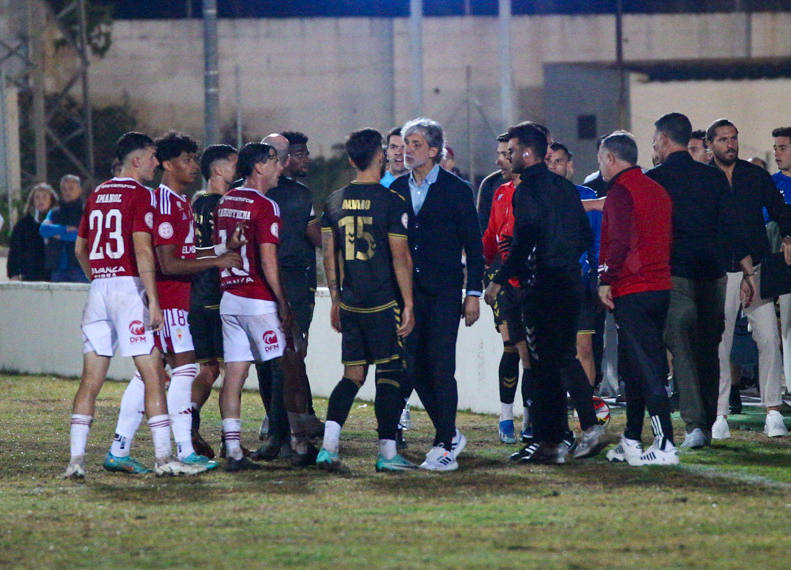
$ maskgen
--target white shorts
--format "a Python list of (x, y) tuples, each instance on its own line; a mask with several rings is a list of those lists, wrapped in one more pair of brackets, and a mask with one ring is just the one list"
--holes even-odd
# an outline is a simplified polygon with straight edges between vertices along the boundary
[(84, 308), (81, 327), (83, 336), (83, 353), (93, 352), (101, 356), (111, 357), (119, 347), (121, 356), (137, 356), (150, 354), (154, 346), (154, 334), (147, 326), (150, 321), (148, 307), (144, 300), (145, 290), (139, 277), (126, 276), (95, 279), (91, 282), (88, 299)]
[(157, 347), (165, 354), (177, 354), (191, 351), (195, 351), (192, 337), (188, 322), (188, 312), (182, 309), (163, 309), (164, 322), (163, 327), (159, 332), (155, 333), (155, 342)]
[(275, 312), (257, 315), (235, 315), (225, 314), (221, 315), (222, 323), (224, 351), (224, 362), (241, 362), (266, 361), (282, 356), (286, 343), (285, 336), (281, 329), (278, 314)]

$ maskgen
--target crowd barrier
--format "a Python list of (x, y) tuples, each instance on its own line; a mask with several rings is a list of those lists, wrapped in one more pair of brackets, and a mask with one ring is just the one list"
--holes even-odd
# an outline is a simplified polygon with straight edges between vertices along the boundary
[[(79, 324), (89, 285), (80, 284), (2, 282), (0, 290), (0, 369), (22, 373), (79, 376), (81, 372), (82, 339)], [(498, 369), (502, 348), (500, 337), (494, 328), (491, 309), (481, 301), (481, 317), (471, 328), (460, 324), (456, 355), (456, 376), (459, 388), (459, 408), (481, 413), (499, 413)], [(310, 330), (307, 368), (313, 393), (326, 398), (342, 376), (343, 368), (340, 362), (341, 336), (332, 329), (329, 322), (330, 298), (325, 287), (317, 291), (313, 323)], [(108, 375), (111, 379), (126, 380), (135, 372), (131, 358), (113, 358)], [(358, 397), (372, 402), (374, 395), (373, 368)], [(257, 389), (256, 370), (252, 367), (245, 387)], [(420, 405), (414, 393), (411, 402)]]

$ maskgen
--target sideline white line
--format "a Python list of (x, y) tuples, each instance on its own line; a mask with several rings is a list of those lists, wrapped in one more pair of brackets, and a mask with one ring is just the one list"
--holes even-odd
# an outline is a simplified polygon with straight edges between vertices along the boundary
[(682, 463), (677, 466), (681, 469), (709, 478), (718, 478), (745, 483), (758, 484), (768, 487), (786, 490), (791, 490), (791, 483), (774, 480), (764, 476), (743, 473), (735, 471), (721, 470), (721, 467), (709, 467), (697, 465), (690, 465)]

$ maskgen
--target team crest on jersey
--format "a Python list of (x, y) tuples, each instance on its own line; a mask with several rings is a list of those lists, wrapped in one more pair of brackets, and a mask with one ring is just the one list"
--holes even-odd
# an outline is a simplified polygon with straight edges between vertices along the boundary
[(153, 229), (153, 212), (149, 212), (145, 214), (144, 219), (145, 222), (149, 229)]
[(279, 237), (279, 226), (277, 222), (273, 222), (270, 228), (271, 232), (274, 237)]
[(407, 213), (403, 213), (401, 218), (401, 222), (404, 228), (407, 229), (408, 227), (408, 215)]
[(158, 229), (158, 233), (161, 238), (166, 239), (173, 237), (174, 231), (172, 225), (168, 222), (164, 222), (159, 225)]

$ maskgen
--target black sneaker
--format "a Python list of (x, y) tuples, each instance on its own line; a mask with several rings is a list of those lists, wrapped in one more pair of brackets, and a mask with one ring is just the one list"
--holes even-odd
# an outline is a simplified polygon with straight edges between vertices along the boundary
[(567, 430), (564, 434), (562, 439), (562, 443), (566, 446), (568, 453), (572, 453), (577, 447), (577, 443), (575, 435), (573, 431)]
[(307, 444), (307, 451), (304, 453), (300, 453), (295, 450), (291, 456), (291, 466), (301, 468), (311, 466), (316, 464), (316, 458), (318, 454), (318, 449), (311, 444)]
[(230, 472), (236, 472), (246, 470), (258, 470), (263, 468), (259, 465), (251, 461), (246, 457), (244, 456), (240, 459), (228, 458), (227, 463), (225, 467), (225, 471)]
[(542, 442), (537, 442), (525, 447), (521, 452), (522, 457), (517, 460), (521, 464), (563, 464), (567, 453), (567, 449), (563, 441), (556, 445), (549, 445)]
[(280, 440), (273, 437), (266, 443), (260, 447), (250, 455), (251, 459), (256, 460), (260, 460), (271, 461), (279, 457), (281, 450), (281, 444)]

